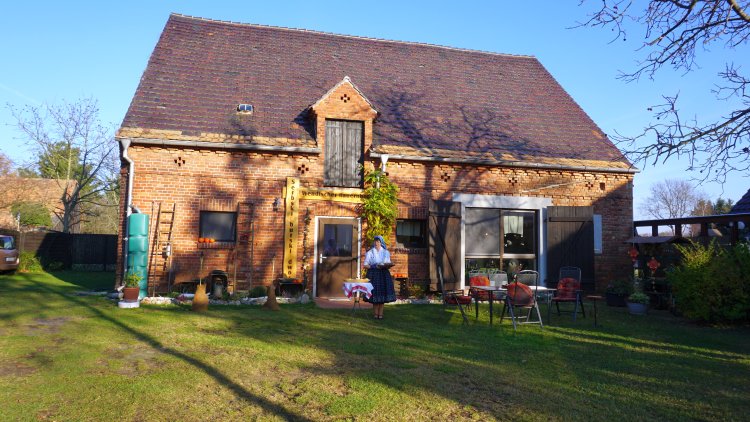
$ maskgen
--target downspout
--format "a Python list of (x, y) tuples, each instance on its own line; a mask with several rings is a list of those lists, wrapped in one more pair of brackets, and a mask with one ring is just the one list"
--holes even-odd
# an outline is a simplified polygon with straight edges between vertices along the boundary
[(128, 155), (128, 149), (131, 143), (131, 139), (122, 139), (120, 140), (123, 150), (122, 157), (128, 164), (128, 176), (126, 186), (126, 199), (125, 208), (126, 212), (125, 221), (125, 232), (123, 238), (123, 278), (127, 271), (128, 265), (129, 228), (129, 217), (132, 213), (131, 209), (140, 214), (140, 210), (136, 207), (132, 205), (132, 188), (134, 177), (135, 169), (133, 160)]

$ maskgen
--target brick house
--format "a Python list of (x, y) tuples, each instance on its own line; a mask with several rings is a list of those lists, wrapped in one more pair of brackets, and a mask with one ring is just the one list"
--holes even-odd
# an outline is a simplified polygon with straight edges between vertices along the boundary
[[(470, 269), (480, 267), (525, 268), (538, 270), (544, 282), (555, 284), (560, 265), (580, 265), (588, 287), (602, 289), (610, 278), (623, 274), (629, 264), (625, 241), (632, 233), (632, 182), (636, 170), (535, 58), (430, 45), (218, 21), (173, 14), (164, 28), (117, 135), (123, 154), (123, 202), (152, 213), (152, 280), (163, 291), (168, 282), (195, 279), (213, 269), (226, 270), (241, 290), (282, 276), (306, 278), (317, 296), (341, 296), (340, 281), (358, 274), (365, 249), (358, 209), (363, 187), (361, 169), (383, 168), (400, 190), (397, 229), (388, 235), (396, 272), (409, 277), (412, 281), (436, 284), (436, 269), (441, 266), (448, 282), (461, 287)], [(167, 242), (156, 227), (171, 226)], [(168, 262), (163, 259), (166, 242), (171, 250)], [(174, 206), (173, 218), (159, 212)], [(215, 243), (198, 243), (198, 238), (213, 238)]]

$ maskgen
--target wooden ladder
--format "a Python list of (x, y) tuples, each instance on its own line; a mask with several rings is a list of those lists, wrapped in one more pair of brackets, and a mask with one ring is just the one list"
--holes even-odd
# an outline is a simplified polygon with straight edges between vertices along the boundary
[(238, 202), (237, 207), (237, 237), (234, 250), (233, 271), (232, 279), (230, 282), (230, 291), (234, 292), (238, 284), (238, 271), (243, 280), (247, 281), (250, 287), (252, 286), (253, 277), (254, 231), (254, 204), (250, 202)]
[(172, 252), (172, 238), (175, 218), (176, 216), (176, 203), (164, 204), (160, 201), (152, 201), (152, 218), (156, 217), (153, 230), (153, 240), (149, 262), (148, 282), (149, 284), (151, 295), (155, 295), (156, 290), (161, 284), (166, 284), (168, 290), (171, 290), (171, 273), (170, 268)]

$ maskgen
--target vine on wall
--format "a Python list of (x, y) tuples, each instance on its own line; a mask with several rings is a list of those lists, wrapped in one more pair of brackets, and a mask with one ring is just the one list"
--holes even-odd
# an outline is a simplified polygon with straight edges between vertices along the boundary
[(375, 169), (366, 173), (364, 177), (365, 185), (365, 197), (362, 209), (362, 216), (366, 223), (364, 236), (368, 246), (371, 243), (376, 235), (381, 235), (389, 244), (389, 237), (395, 225), (397, 216), (398, 187), (389, 180), (387, 176), (382, 170)]

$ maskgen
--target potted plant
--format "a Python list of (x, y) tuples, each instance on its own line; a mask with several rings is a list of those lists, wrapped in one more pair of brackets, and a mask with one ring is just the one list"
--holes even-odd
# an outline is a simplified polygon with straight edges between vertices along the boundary
[(631, 294), (628, 298), (627, 303), (628, 309), (630, 314), (637, 315), (645, 315), (647, 312), (650, 300), (649, 296), (647, 294), (640, 292), (636, 292)]
[(622, 307), (626, 307), (626, 298), (633, 293), (633, 286), (629, 281), (623, 280), (617, 280), (610, 282), (606, 290), (606, 302), (608, 306)]
[(131, 270), (124, 276), (123, 300), (129, 302), (137, 302), (139, 296), (140, 288), (139, 284), (143, 277), (138, 273)]

